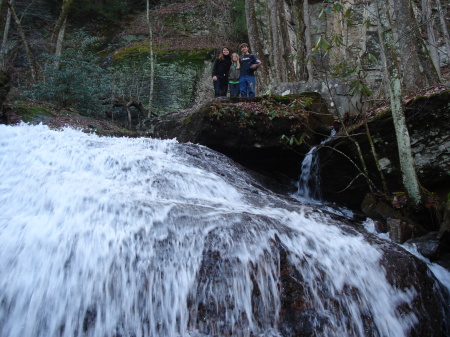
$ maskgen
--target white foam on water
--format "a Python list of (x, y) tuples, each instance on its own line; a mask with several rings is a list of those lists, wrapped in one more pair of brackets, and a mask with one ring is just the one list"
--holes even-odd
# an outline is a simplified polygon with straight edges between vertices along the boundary
[[(400, 305), (409, 305), (416, 294), (413, 289), (397, 290), (390, 285), (379, 262), (381, 253), (357, 234), (350, 235), (334, 225), (331, 218), (320, 212), (312, 213), (308, 207), (300, 207), (295, 211), (283, 207), (284, 202), (262, 190), (256, 191), (246, 175), (223, 158), (221, 174), (208, 168), (212, 154), (206, 148), (204, 160), (190, 156), (185, 146), (176, 142), (151, 139), (102, 138), (71, 129), (53, 131), (42, 125), (33, 126), (23, 124), (18, 126), (0, 126), (0, 337), (43, 336), (211, 336), (230, 331), (236, 336), (281, 336), (278, 327), (281, 307), (280, 292), (280, 255), (273, 247), (276, 238), (289, 252), (289, 260), (301, 276), (310, 308), (314, 308), (313, 320), (323, 328), (316, 336), (364, 336), (364, 317), (370, 317), (380, 336), (404, 337), (417, 320), (415, 315), (400, 315), (397, 309)], [(210, 266), (218, 270), (204, 275), (204, 252), (211, 252)], [(256, 286), (260, 293), (257, 313), (252, 293)], [(215, 251), (222, 257), (214, 266)], [(210, 305), (202, 311), (199, 306)]]

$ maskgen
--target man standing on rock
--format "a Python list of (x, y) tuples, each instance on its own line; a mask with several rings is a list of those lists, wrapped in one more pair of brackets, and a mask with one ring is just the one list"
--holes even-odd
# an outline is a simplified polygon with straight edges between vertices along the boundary
[(256, 80), (254, 74), (255, 70), (261, 65), (261, 61), (254, 55), (250, 54), (250, 49), (248, 43), (242, 43), (239, 47), (242, 53), (242, 55), (239, 60), (241, 66), (240, 69), (240, 78), (239, 82), (241, 97), (255, 97)]

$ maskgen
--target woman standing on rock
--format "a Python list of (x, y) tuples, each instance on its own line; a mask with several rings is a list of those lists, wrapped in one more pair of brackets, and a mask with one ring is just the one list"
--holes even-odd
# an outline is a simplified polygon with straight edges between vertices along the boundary
[(226, 47), (224, 47), (214, 63), (212, 74), (213, 83), (214, 87), (215, 97), (226, 97), (228, 89), (228, 75), (231, 65), (231, 59), (230, 50)]

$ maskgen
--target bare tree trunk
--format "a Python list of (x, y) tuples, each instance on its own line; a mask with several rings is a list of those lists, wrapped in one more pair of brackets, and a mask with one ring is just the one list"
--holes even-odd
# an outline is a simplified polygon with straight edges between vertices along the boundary
[(150, 74), (149, 93), (148, 112), (147, 117), (150, 118), (152, 114), (153, 93), (154, 91), (154, 61), (153, 38), (153, 32), (151, 23), (150, 18), (150, 7), (149, 0), (147, 0), (146, 3), (146, 16), (149, 33), (149, 50), (150, 70)]
[(409, 133), (406, 124), (402, 99), (402, 83), (400, 75), (400, 68), (398, 64), (396, 45), (394, 37), (395, 28), (392, 27), (391, 18), (388, 7), (384, 2), (381, 3), (377, 2), (377, 9), (379, 28), (378, 30), (381, 44), (383, 44), (386, 62), (385, 69), (388, 78), (391, 107), (399, 154), (400, 163), (403, 179), (403, 184), (409, 197), (415, 205), (420, 204), (421, 200), (420, 186), (415, 169), (412, 154)]
[(64, 39), (67, 22), (67, 17), (71, 6), (74, 0), (63, 0), (62, 8), (59, 16), (51, 36), (51, 41), (54, 46), (54, 52), (56, 59), (55, 65), (58, 69), (60, 64), (59, 59), (61, 55), (62, 51), (62, 46)]
[[(303, 0), (303, 17), (305, 28), (305, 40), (306, 60), (310, 59), (311, 55), (312, 48), (311, 33), (310, 12), (309, 7), (308, 0)], [(312, 82), (314, 79), (313, 65), (312, 60), (308, 62), (307, 61), (306, 65), (308, 77), (308, 82)]]
[(295, 73), (295, 69), (293, 65), (292, 58), (292, 43), (291, 38), (289, 32), (287, 18), (286, 5), (285, 1), (277, 1), (278, 10), (280, 19), (280, 23), (281, 47), (280, 53), (282, 57), (283, 65), (282, 63), (283, 71), (281, 80), (284, 82), (293, 82), (296, 78)]
[(375, 163), (379, 174), (383, 190), (383, 191), (387, 197), (389, 191), (387, 183), (381, 167), (380, 164), (379, 157), (377, 152), (375, 146), (369, 127), (367, 118), (365, 118), (364, 123), (366, 131), (366, 133), (369, 143), (371, 150), (372, 155), (374, 158)]
[(11, 13), (12, 17), (17, 25), (25, 50), (31, 73), (31, 75), (34, 82), (36, 79), (36, 72), (34, 64), (34, 61), (27, 41), (19, 19), (15, 11), (12, 3), (11, 0), (8, 0), (7, 3)]
[(260, 38), (258, 34), (256, 9), (255, 7), (256, 5), (255, 0), (245, 0), (245, 9), (249, 42), (251, 49), (251, 53), (256, 55), (262, 62), (262, 67), (258, 70), (256, 78), (258, 84), (257, 87), (257, 92), (259, 87), (264, 86), (268, 84), (271, 76), (269, 64), (270, 64), (268, 57), (264, 54), (264, 50), (263, 45)]
[(439, 17), (442, 33), (446, 47), (446, 50), (447, 58), (450, 64), (450, 36), (447, 27), (447, 22), (445, 18), (445, 13), (441, 4), (441, 0), (436, 0), (437, 10), (438, 8)]
[(56, 68), (59, 68), (60, 64), (60, 62), (59, 60), (61, 56), (62, 52), (62, 47), (64, 39), (66, 26), (67, 22), (67, 19), (65, 19), (63, 24), (59, 32), (56, 44), (55, 50), (55, 54), (56, 58), (55, 65)]
[(291, 40), (288, 31), (288, 27), (286, 17), (286, 11), (284, 5), (284, 1), (272, 0), (267, 0), (267, 17), (270, 45), (269, 49), (272, 51), (269, 56), (271, 67), (270, 81), (275, 83), (280, 82), (287, 82), (295, 80), (295, 72), (291, 58), (292, 54), (291, 49)]
[(51, 42), (56, 44), (59, 39), (60, 32), (63, 27), (65, 27), (67, 17), (71, 6), (74, 0), (63, 0), (62, 8), (59, 16), (51, 36)]
[(282, 67), (283, 63), (281, 59), (281, 48), (279, 27), (280, 25), (279, 18), (279, 14), (277, 10), (277, 0), (268, 0), (267, 2), (268, 6), (267, 11), (269, 20), (268, 21), (268, 26), (270, 34), (271, 50), (272, 52), (269, 57), (271, 62), (274, 66), (272, 69), (271, 81), (276, 82), (281, 82), (281, 75)]
[(440, 68), (439, 55), (437, 45), (437, 40), (435, 35), (434, 24), (434, 19), (432, 13), (431, 0), (422, 0), (422, 18), (423, 22), (426, 26), (427, 32), (427, 42), (428, 48), (430, 52), (430, 56), (436, 70), (440, 82), (441, 80), (441, 75)]
[(255, 7), (254, 0), (246, 0), (245, 3), (245, 7), (247, 26), (248, 33), (249, 39), (249, 43), (252, 48), (256, 48), (258, 32), (256, 22)]
[[(4, 26), (2, 43), (1, 47), (0, 58), (0, 64), (4, 69), (5, 65), (5, 60), (7, 49), (6, 51), (7, 45), (9, 32), (11, 21), (11, 11), (8, 7), (7, 9), (7, 13), (6, 20)], [(5, 3), (2, 2), (1, 8), (3, 8), (3, 7)], [(13, 3), (13, 0), (11, 0), (11, 3)]]
[(0, 0), (0, 32), (3, 32), (5, 27), (5, 18), (7, 14), (7, 6), (5, 2), (6, 1)]

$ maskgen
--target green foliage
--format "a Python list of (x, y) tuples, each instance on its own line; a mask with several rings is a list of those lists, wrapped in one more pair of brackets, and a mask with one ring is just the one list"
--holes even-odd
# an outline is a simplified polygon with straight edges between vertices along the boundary
[[(26, 27), (30, 26), (35, 28), (38, 27), (42, 28), (48, 25), (48, 23), (52, 21), (55, 14), (52, 12), (53, 8), (44, 1), (14, 1), (13, 5), (17, 15), (20, 18), (22, 27)], [(58, 11), (62, 5), (59, 2)], [(5, 1), (2, 2), (5, 3)]]
[(326, 53), (330, 51), (333, 46), (334, 45), (325, 38), (326, 37), (320, 36), (318, 40), (316, 42), (313, 49), (313, 53), (317, 53), (319, 51), (323, 51)]
[(232, 34), (233, 38), (237, 41), (248, 41), (248, 36), (247, 23), (245, 13), (245, 0), (234, 0), (232, 3), (232, 11), (233, 25)]
[[(81, 113), (89, 115), (99, 114), (106, 108), (107, 99), (111, 91), (109, 77), (108, 73), (98, 65), (100, 60), (93, 52), (89, 51), (89, 47), (96, 43), (96, 39), (90, 38), (82, 34), (78, 34), (75, 39), (66, 43), (66, 48), (63, 52), (60, 59), (53, 56), (47, 56), (44, 70), (43, 70), (41, 79), (28, 91), (28, 96), (36, 101), (44, 101), (67, 108), (74, 108)], [(59, 62), (59, 67), (56, 66), (56, 62)]]
[(309, 138), (310, 137), (306, 135), (308, 134), (301, 134), (301, 135), (297, 137), (294, 135), (292, 135), (289, 137), (285, 135), (283, 135), (282, 134), (281, 139), (286, 145), (293, 146), (294, 144), (297, 146), (299, 146), (303, 144), (305, 138)]
[(212, 105), (210, 115), (212, 120), (219, 120), (222, 118), (227, 117), (237, 119), (240, 127), (243, 128), (254, 125), (257, 120), (270, 125), (272, 120), (283, 117), (296, 120), (299, 122), (291, 127), (291, 132), (294, 133), (301, 129), (302, 125), (306, 120), (304, 108), (306, 104), (299, 99), (296, 99), (286, 104), (278, 101), (268, 96), (257, 102), (222, 103)]
[(22, 120), (30, 123), (36, 122), (36, 120), (40, 120), (53, 116), (52, 111), (49, 107), (44, 106), (40, 105), (33, 105), (22, 102), (19, 102), (15, 108), (15, 112), (20, 115)]
[[(77, 0), (72, 4), (70, 19), (78, 23), (88, 22), (93, 20), (111, 23), (120, 21), (123, 16), (137, 10), (145, 10), (145, 1), (139, 0)], [(151, 1), (152, 4), (155, 1)]]
[[(350, 93), (355, 96), (360, 94), (365, 97), (369, 97), (373, 94), (371, 90), (367, 85), (365, 81), (367, 76), (359, 65), (349, 64), (348, 60), (343, 59), (341, 62), (337, 62), (332, 70), (331, 75), (336, 78), (347, 79), (350, 86)], [(334, 49), (347, 46), (344, 42), (344, 35), (335, 33), (329, 39), (321, 35), (316, 42), (310, 56), (306, 61), (309, 62), (315, 62), (318, 58), (327, 56), (332, 54)], [(350, 9), (345, 10), (338, 2), (328, 0), (329, 6), (323, 9), (319, 15), (319, 18), (323, 13), (330, 12), (343, 12), (343, 17), (346, 18), (346, 24), (350, 24), (349, 18), (352, 12)], [(367, 64), (376, 64), (378, 61), (376, 57), (369, 53), (367, 56)]]
[(351, 20), (351, 15), (353, 14), (354, 10), (350, 7), (345, 10), (344, 9), (343, 2), (341, 1), (325, 0), (326, 7), (323, 8), (319, 13), (318, 18), (320, 19), (324, 14), (329, 13), (341, 13), (341, 20), (344, 24), (348, 26), (352, 26), (354, 25)]
[(373, 93), (364, 81), (365, 77), (363, 78), (359, 78), (351, 82), (351, 88), (350, 90), (353, 96), (360, 94), (365, 97), (368, 97), (372, 95)]

